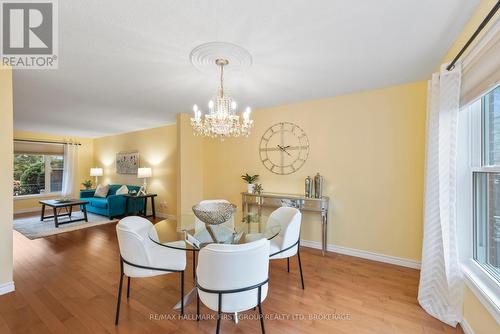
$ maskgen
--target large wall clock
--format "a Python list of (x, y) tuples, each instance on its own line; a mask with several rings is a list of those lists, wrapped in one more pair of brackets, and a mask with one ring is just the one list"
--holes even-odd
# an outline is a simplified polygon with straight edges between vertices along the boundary
[(261, 139), (259, 148), (260, 158), (264, 166), (270, 171), (276, 174), (285, 175), (293, 173), (300, 169), (307, 159), (309, 152), (309, 142), (307, 136), (303, 130), (295, 124), (288, 122), (283, 122), (272, 125), (264, 134)]

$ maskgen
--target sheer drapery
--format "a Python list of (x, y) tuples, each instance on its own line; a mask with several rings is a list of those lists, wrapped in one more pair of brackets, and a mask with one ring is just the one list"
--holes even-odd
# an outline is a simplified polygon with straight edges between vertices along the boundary
[(62, 186), (62, 195), (66, 197), (72, 196), (75, 189), (74, 188), (75, 181), (78, 168), (78, 145), (70, 143), (64, 145), (64, 164)]
[(418, 297), (419, 303), (429, 314), (450, 325), (455, 326), (462, 318), (462, 307), (463, 299), (462, 276), (459, 262), (456, 229), (456, 161), (457, 123), (460, 99), (461, 71), (461, 66), (457, 65), (452, 71), (447, 71), (443, 64), (440, 73), (433, 74), (428, 86), (427, 129), (424, 205), (424, 231), (422, 257), (422, 264)]

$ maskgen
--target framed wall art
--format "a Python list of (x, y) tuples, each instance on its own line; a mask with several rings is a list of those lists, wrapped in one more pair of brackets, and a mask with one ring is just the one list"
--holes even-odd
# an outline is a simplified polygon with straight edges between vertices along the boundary
[(139, 154), (136, 150), (135, 152), (121, 152), (116, 154), (116, 174), (137, 174), (139, 166)]

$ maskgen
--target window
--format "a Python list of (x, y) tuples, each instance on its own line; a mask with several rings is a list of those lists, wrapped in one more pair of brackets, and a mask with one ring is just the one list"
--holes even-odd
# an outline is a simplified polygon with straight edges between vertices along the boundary
[(16, 153), (14, 156), (14, 172), (13, 195), (16, 196), (31, 195), (58, 192), (62, 191), (62, 183), (64, 159), (62, 155), (36, 154)]
[[(480, 150), (477, 161), (472, 169), (473, 187), (473, 230), (472, 255), (474, 260), (492, 277), (500, 282), (500, 85), (489, 92), (471, 105), (471, 110), (477, 110), (480, 114), (480, 125), (476, 131), (480, 133)], [(474, 157), (474, 151), (479, 151), (479, 147), (472, 146), (472, 153)]]
[(500, 173), (476, 172), (474, 174), (476, 215), (474, 224), (473, 257), (482, 267), (498, 280), (500, 281)]
[(500, 85), (485, 95), (475, 103), (481, 103), (481, 111), (483, 123), (482, 139), (483, 145), (483, 165), (490, 166), (500, 166)]

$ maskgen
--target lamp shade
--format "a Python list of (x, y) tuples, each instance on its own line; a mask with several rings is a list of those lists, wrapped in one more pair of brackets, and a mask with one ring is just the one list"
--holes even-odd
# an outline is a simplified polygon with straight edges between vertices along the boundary
[(150, 168), (138, 168), (138, 172), (137, 177), (140, 178), (147, 178), (152, 176), (152, 169)]
[(103, 169), (101, 168), (91, 168), (90, 171), (90, 176), (103, 176)]

